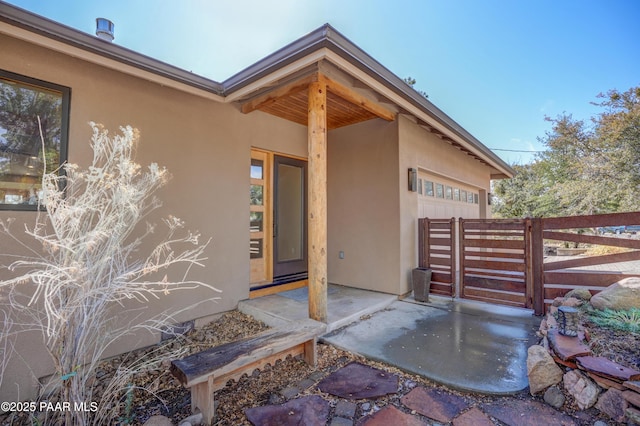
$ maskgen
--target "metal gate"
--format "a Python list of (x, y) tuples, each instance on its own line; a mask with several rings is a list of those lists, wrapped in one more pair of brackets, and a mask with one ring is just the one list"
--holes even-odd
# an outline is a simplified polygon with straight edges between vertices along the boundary
[(432, 269), (432, 277), (430, 293), (448, 296), (454, 296), (455, 292), (456, 272), (456, 250), (455, 227), (455, 218), (447, 219), (432, 219), (424, 218), (419, 220), (419, 240), (423, 242), (419, 247), (419, 266)]
[(459, 219), (460, 277), (460, 297), (488, 302), (520, 307), (532, 307), (532, 290), (531, 270), (527, 267), (530, 262), (526, 262), (531, 250), (531, 220)]

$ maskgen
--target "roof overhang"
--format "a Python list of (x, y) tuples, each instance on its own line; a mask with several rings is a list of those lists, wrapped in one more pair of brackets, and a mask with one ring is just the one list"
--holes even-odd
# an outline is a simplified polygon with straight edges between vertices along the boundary
[(328, 62), (351, 76), (355, 85), (369, 89), (375, 104), (376, 97), (380, 103), (389, 105), (399, 113), (409, 116), (420, 126), (433, 133), (447, 143), (464, 152), (492, 169), (491, 179), (500, 179), (512, 177), (516, 172), (498, 156), (431, 102), (329, 25), (327, 24), (277, 51), (223, 82), (225, 97), (228, 101), (244, 102), (257, 92), (267, 90), (279, 90), (284, 81), (306, 67), (323, 62)]
[(374, 118), (391, 119), (391, 115), (398, 113), (411, 117), (417, 124), (491, 168), (491, 178), (496, 179), (512, 177), (516, 172), (494, 153), (427, 99), (333, 28), (327, 24), (286, 46), (221, 83), (197, 75), (47, 19), (0, 1), (0, 32), (75, 57), (189, 93), (221, 102), (240, 102), (245, 113), (258, 109), (303, 124), (302, 112), (306, 115), (305, 93), (305, 86), (312, 78), (329, 78), (319, 72), (321, 63), (329, 63), (352, 78), (351, 85), (328, 79), (328, 107), (336, 114), (328, 117), (330, 129)]
[(248, 113), (258, 110), (304, 125), (308, 124), (308, 88), (311, 83), (320, 82), (326, 87), (327, 95), (327, 126), (329, 130), (377, 118), (391, 121), (395, 119), (395, 113), (376, 102), (358, 93), (354, 90), (328, 77), (320, 72), (314, 72), (313, 74), (300, 78), (290, 83), (253, 98), (243, 103), (241, 108), (243, 113)]

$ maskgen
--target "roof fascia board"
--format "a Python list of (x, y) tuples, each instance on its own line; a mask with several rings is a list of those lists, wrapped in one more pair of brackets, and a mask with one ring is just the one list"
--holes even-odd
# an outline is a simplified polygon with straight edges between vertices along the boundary
[(368, 80), (368, 84), (380, 91), (385, 96), (425, 121), (435, 121), (451, 133), (469, 150), (486, 159), (501, 173), (511, 176), (515, 173), (513, 169), (441, 110), (410, 87), (402, 80), (328, 24), (323, 26), (291, 43), (221, 83), (197, 75), (42, 17), (0, 1), (0, 31), (33, 43), (138, 77), (196, 95), (221, 102), (231, 102), (313, 63), (326, 58), (347, 69), (358, 78)]
[(378, 90), (381, 84), (390, 89), (394, 96), (388, 91), (382, 94), (426, 121), (431, 122), (435, 121), (456, 139), (462, 142), (467, 149), (485, 159), (499, 171), (509, 176), (515, 173), (513, 169), (472, 135), (432, 103), (422, 96), (389, 70), (328, 24), (325, 25), (291, 43), (223, 82), (225, 93), (228, 99), (239, 99), (235, 92), (241, 91), (245, 95), (260, 86), (262, 82), (275, 80), (267, 77), (272, 73), (278, 72), (280, 68), (286, 68), (299, 62), (306, 63), (305, 56), (315, 53), (321, 50), (325, 52), (323, 56), (340, 66), (354, 72), (354, 67), (362, 72), (356, 77), (361, 79), (367, 76), (368, 84)]
[(325, 47), (327, 40), (326, 30), (329, 26), (326, 24), (321, 27), (287, 45), (250, 66), (222, 82), (226, 96), (230, 96), (235, 92), (265, 77), (280, 68), (284, 68)]
[(489, 150), (485, 148), (491, 155), (486, 152), (478, 149), (485, 146), (471, 136), (477, 142), (473, 144), (462, 135), (456, 134), (455, 130), (450, 128), (428, 112), (413, 103), (409, 104), (406, 101), (398, 91), (386, 86), (380, 87), (379, 81), (361, 69), (354, 69), (351, 62), (335, 52), (330, 51), (326, 58), (330, 61), (344, 69), (348, 69), (353, 76), (374, 87), (384, 96), (398, 105), (402, 105), (409, 113), (430, 124), (435, 120), (444, 133), (449, 135), (470, 151), (482, 158), (486, 159), (489, 164), (498, 171), (508, 177), (512, 177), (515, 173), (510, 167)]
[(225, 102), (234, 102), (249, 96), (254, 92), (274, 84), (286, 77), (315, 64), (325, 59), (329, 51), (323, 47), (318, 50), (313, 51), (308, 54), (289, 63), (283, 63), (281, 67), (276, 69), (271, 72), (261, 76), (244, 81), (241, 86), (236, 86), (235, 90), (225, 93)]
[[(389, 87), (406, 101), (401, 103), (396, 97), (395, 102), (405, 107), (407, 100), (420, 111), (426, 111), (428, 116), (435, 120), (463, 141), (464, 145), (474, 153), (490, 160), (494, 167), (507, 175), (514, 175), (515, 171), (505, 162), (445, 113), (409, 86), (401, 79), (328, 24), (326, 32), (330, 42), (327, 48), (360, 69), (375, 80)], [(419, 118), (425, 114), (417, 114)]]
[(149, 78), (149, 73), (161, 77), (157, 82), (183, 90), (188, 86), (199, 90), (185, 90), (203, 97), (202, 91), (209, 93), (206, 97), (222, 101), (222, 85), (214, 81), (101, 39), (0, 1), (0, 31), (11, 36), (16, 36), (24, 40), (68, 54), (149, 80), (156, 81)]

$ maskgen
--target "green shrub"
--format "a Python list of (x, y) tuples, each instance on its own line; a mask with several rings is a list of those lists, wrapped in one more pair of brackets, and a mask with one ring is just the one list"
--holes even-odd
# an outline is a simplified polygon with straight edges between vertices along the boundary
[(591, 321), (599, 326), (616, 330), (636, 333), (640, 333), (640, 308), (633, 308), (629, 310), (614, 310), (610, 309), (598, 310), (593, 309), (587, 312)]

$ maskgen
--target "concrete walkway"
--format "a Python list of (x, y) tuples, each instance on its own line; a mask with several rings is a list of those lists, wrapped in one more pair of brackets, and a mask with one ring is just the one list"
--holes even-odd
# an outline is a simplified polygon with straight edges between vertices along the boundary
[(385, 310), (377, 313), (366, 319), (324, 336), (323, 340), (343, 349), (396, 366), (403, 370), (420, 375), (457, 390), (477, 392), (487, 394), (511, 394), (525, 389), (528, 385), (526, 362), (528, 347), (537, 342), (535, 334), (541, 320), (533, 316), (529, 311), (487, 304), (455, 301), (432, 298), (433, 302), (428, 304), (418, 304), (410, 300), (396, 301)]
[[(526, 364), (527, 348), (536, 342), (535, 333), (540, 321), (531, 311), (494, 305), (432, 297), (429, 304), (416, 303), (413, 299), (398, 300), (395, 296), (345, 287), (330, 285), (328, 293), (328, 321), (326, 334), (320, 339), (343, 349), (396, 366), (456, 389), (491, 394), (511, 394), (527, 388)], [(274, 295), (240, 302), (239, 310), (255, 317), (272, 326), (307, 318), (307, 289), (303, 288)]]

